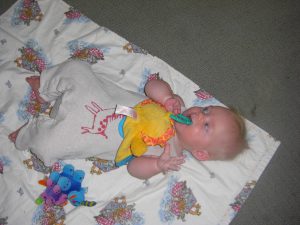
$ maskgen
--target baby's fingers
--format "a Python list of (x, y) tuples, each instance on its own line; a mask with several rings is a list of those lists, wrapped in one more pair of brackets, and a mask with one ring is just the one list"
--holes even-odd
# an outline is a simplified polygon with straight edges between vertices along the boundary
[(182, 168), (178, 165), (171, 165), (168, 170), (177, 171), (178, 171)]
[(181, 112), (181, 105), (179, 101), (177, 101), (175, 105), (174, 103), (174, 110), (176, 114), (182, 113)]
[(185, 163), (185, 156), (181, 156), (179, 157), (175, 157), (174, 162), (175, 164), (179, 165)]
[(169, 164), (169, 168), (170, 170), (174, 170), (176, 171), (180, 170), (180, 165), (184, 163), (185, 162), (184, 157), (176, 157), (172, 158), (172, 159)]

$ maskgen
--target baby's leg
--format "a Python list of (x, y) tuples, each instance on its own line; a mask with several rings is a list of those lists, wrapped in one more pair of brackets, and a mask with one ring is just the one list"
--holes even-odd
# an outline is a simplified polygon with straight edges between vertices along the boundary
[[(42, 98), (41, 97), (39, 92), (40, 84), (40, 76), (29, 76), (31, 77), (27, 77), (26, 80), (31, 87), (33, 92), (34, 92), (38, 102), (41, 103), (41, 104), (47, 102)], [(26, 123), (23, 125), (15, 131), (9, 134), (8, 137), (13, 143), (15, 143), (19, 132), (27, 123)]]
[(29, 76), (31, 77), (27, 77), (26, 80), (31, 87), (33, 91), (34, 92), (38, 102), (41, 103), (41, 104), (46, 102), (40, 95), (39, 91), (40, 85), (40, 76)]

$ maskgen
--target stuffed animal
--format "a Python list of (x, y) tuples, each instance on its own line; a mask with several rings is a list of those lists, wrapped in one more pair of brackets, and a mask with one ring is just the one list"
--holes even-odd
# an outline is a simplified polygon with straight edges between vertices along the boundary
[[(47, 186), (46, 188), (36, 201), (37, 204), (41, 204), (44, 203), (49, 206), (55, 205), (59, 205), (62, 206), (66, 204), (67, 200), (67, 194), (62, 193), (66, 191), (71, 188), (71, 183), (69, 179), (65, 177), (59, 177), (56, 181), (57, 175), (55, 171), (53, 176), (53, 174), (50, 174), (49, 178), (47, 180)], [(55, 180), (52, 180), (54, 176)]]
[(71, 191), (68, 195), (68, 200), (70, 201), (72, 205), (77, 206), (86, 206), (90, 207), (96, 205), (96, 202), (92, 201), (86, 201), (85, 198), (85, 194), (83, 190), (79, 191)]
[(62, 174), (61, 172), (60, 177), (65, 177), (69, 180), (71, 184), (70, 188), (64, 191), (63, 192), (63, 193), (68, 194), (72, 191), (81, 191), (81, 188), (85, 193), (85, 189), (81, 187), (82, 182), (85, 176), (85, 172), (81, 170), (74, 170), (74, 166), (70, 164), (66, 164), (63, 169)]
[(81, 205), (88, 206), (95, 206), (96, 202), (85, 201), (85, 197), (84, 196), (87, 189), (82, 187), (81, 185), (85, 175), (84, 171), (80, 170), (74, 170), (74, 166), (70, 164), (66, 164), (63, 169), (61, 173), (54, 171), (50, 173), (49, 177), (46, 181), (38, 182), (41, 184), (46, 184), (46, 189), (35, 202), (39, 204), (45, 203), (47, 205), (58, 205), (62, 206), (66, 204), (68, 199), (72, 205), (77, 206)]
[(150, 99), (147, 99), (136, 105), (133, 109), (136, 114), (136, 118), (126, 117), (125, 121), (123, 125), (123, 132), (124, 138), (118, 150), (115, 160), (117, 166), (121, 166), (127, 164), (132, 158), (142, 156), (147, 150), (147, 146), (152, 146), (159, 145), (163, 147), (169, 139), (175, 135), (175, 131), (173, 127), (173, 121), (170, 117), (171, 113), (166, 111), (165, 107), (158, 103), (157, 103)]

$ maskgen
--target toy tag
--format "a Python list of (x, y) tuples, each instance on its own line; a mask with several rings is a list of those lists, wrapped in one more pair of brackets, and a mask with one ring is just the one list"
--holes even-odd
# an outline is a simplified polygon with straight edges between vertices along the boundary
[(132, 108), (126, 106), (118, 105), (117, 104), (115, 112), (116, 114), (120, 114), (125, 115), (131, 117), (135, 119), (137, 118), (137, 114), (135, 110)]

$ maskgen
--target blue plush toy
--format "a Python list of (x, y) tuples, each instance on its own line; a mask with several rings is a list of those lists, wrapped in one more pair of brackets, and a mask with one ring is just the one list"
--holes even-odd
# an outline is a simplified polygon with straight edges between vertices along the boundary
[(85, 196), (86, 189), (81, 186), (83, 180), (85, 175), (84, 171), (80, 170), (74, 170), (74, 166), (70, 164), (66, 164), (63, 169), (62, 173), (55, 172), (51, 172), (47, 180), (46, 184), (47, 188), (36, 201), (37, 204), (41, 204), (44, 202), (48, 204), (62, 205), (65, 204), (67, 199), (71, 202), (72, 205), (77, 206), (81, 205), (88, 206), (95, 206), (96, 202), (85, 201)]
[(71, 184), (70, 188), (64, 191), (62, 192), (66, 194), (67, 194), (72, 191), (79, 191), (82, 189), (81, 184), (83, 180), (85, 175), (84, 171), (80, 170), (74, 170), (74, 166), (70, 164), (66, 164), (68, 165), (65, 165), (61, 174), (60, 173), (60, 177), (66, 177), (69, 181)]
[(63, 168), (63, 170), (61, 174), (59, 175), (62, 176), (66, 177), (70, 179), (73, 177), (74, 171), (74, 166), (70, 164), (66, 164)]

